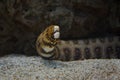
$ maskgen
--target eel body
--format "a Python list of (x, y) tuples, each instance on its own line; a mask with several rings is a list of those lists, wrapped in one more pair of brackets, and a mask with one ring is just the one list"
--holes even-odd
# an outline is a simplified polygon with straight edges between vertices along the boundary
[(38, 37), (36, 43), (36, 48), (38, 53), (42, 58), (52, 60), (70, 61), (78, 60), (89, 59), (109, 59), (113, 58), (112, 59), (116, 58), (119, 59), (120, 57), (120, 37), (118, 36), (112, 36), (106, 37), (94, 38), (79, 40), (62, 40), (58, 39), (60, 38), (60, 29), (58, 25), (52, 25), (50, 26), (44, 30), (45, 31), (41, 33)]

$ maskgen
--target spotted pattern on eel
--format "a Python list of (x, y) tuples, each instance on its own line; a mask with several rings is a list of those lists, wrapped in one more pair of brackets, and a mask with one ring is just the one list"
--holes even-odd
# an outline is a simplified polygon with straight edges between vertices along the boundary
[(91, 39), (77, 40), (70, 40), (64, 41), (66, 40), (61, 40), (59, 39), (60, 35), (60, 29), (58, 25), (52, 25), (48, 27), (38, 36), (36, 43), (36, 48), (38, 53), (42, 58), (50, 60), (54, 60), (69, 61), (77, 60), (90, 59), (105, 59), (118, 58), (119, 60), (120, 56), (120, 38), (119, 36), (109, 37), (105, 37), (92, 39), (91, 37)]

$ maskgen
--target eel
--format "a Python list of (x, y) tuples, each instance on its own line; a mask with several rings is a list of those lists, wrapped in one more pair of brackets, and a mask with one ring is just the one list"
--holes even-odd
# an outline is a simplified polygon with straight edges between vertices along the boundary
[(78, 40), (61, 40), (60, 37), (60, 27), (57, 25), (52, 25), (48, 27), (38, 36), (38, 37), (36, 41), (36, 49), (39, 55), (43, 58), (49, 60), (53, 60), (70, 61), (78, 60), (91, 59), (119, 59), (120, 57), (120, 37), (118, 36), (109, 36), (105, 37), (93, 38)]

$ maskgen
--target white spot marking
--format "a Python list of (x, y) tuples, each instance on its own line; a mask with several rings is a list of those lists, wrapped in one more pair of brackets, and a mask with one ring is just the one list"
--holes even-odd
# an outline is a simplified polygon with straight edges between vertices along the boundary
[(59, 31), (59, 26), (55, 25), (57, 26), (54, 26), (54, 32)]
[(54, 48), (55, 47), (49, 48), (51, 47), (43, 47), (43, 49), (45, 52), (49, 52), (53, 50)]
[(60, 37), (60, 33), (59, 30), (60, 30), (59, 26), (55, 25), (57, 26), (54, 26), (54, 30), (55, 34), (54, 32), (54, 38), (57, 39)]
[(51, 54), (40, 53), (40, 55), (41, 55), (47, 58), (47, 57), (51, 57), (53, 55)]
[(60, 37), (60, 32), (56, 32), (55, 34), (54, 32), (54, 38), (57, 39)]

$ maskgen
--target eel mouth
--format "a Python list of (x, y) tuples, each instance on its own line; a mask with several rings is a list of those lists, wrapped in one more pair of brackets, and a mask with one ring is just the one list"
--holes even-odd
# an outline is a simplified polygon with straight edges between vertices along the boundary
[(56, 39), (60, 38), (60, 30), (59, 26), (54, 26), (54, 31), (53, 35), (54, 39)]

